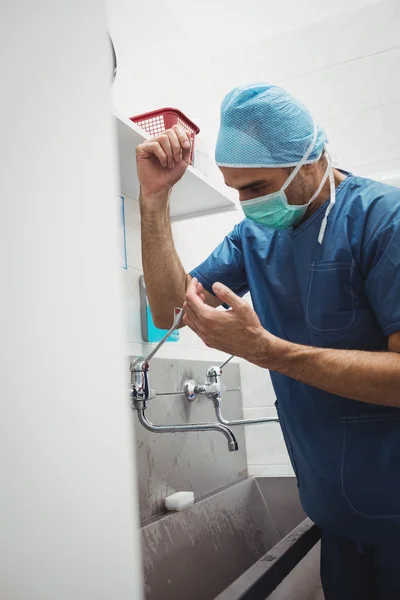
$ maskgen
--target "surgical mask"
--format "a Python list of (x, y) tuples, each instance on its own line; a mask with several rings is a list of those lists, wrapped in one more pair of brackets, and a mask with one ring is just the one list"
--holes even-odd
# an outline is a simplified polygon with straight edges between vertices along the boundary
[[(306, 162), (314, 147), (317, 136), (317, 126), (314, 120), (314, 131), (313, 138), (306, 152), (303, 157), (289, 176), (279, 191), (260, 197), (246, 201), (240, 203), (247, 218), (266, 227), (281, 230), (287, 229), (301, 221), (307, 211), (307, 207), (311, 204), (320, 193), (328, 177), (333, 174), (331, 160), (327, 152), (328, 165), (324, 175), (318, 188), (312, 197), (306, 204), (300, 205), (292, 205), (288, 203), (287, 197), (285, 191), (299, 171)], [(335, 202), (334, 197), (332, 203), (332, 179), (330, 179), (331, 185), (331, 204)], [(324, 232), (326, 226), (325, 221)]]

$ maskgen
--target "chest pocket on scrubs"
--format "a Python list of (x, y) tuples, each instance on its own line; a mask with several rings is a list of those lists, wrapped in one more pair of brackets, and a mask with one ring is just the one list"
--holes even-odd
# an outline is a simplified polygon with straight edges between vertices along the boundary
[(361, 414), (357, 416), (343, 416), (342, 420), (343, 432), (343, 448), (341, 474), (343, 494), (352, 511), (362, 516), (370, 518), (400, 518), (400, 408), (382, 412)]
[(348, 262), (340, 262), (332, 260), (325, 260), (311, 263), (309, 270), (310, 277), (306, 302), (306, 317), (307, 323), (313, 330), (321, 332), (333, 332), (349, 328), (355, 320), (355, 308), (353, 288), (353, 280), (355, 265), (355, 261)]

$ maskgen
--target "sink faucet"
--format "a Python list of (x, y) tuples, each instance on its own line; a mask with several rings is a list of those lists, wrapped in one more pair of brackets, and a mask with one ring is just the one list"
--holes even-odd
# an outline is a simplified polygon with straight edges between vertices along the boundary
[(194, 401), (198, 395), (205, 395), (213, 400), (215, 410), (217, 419), (220, 423), (226, 426), (247, 425), (275, 422), (279, 422), (279, 419), (275, 417), (271, 418), (247, 419), (227, 420), (222, 417), (221, 404), (222, 393), (227, 390), (221, 381), (222, 369), (235, 356), (232, 356), (220, 366), (212, 366), (208, 368), (206, 376), (206, 385), (199, 385), (193, 380), (187, 381), (184, 387), (185, 395), (189, 401)]
[(156, 395), (155, 391), (150, 388), (148, 373), (149, 369), (149, 362), (155, 355), (174, 331), (179, 327), (183, 314), (183, 310), (179, 308), (174, 308), (174, 320), (171, 328), (157, 345), (146, 358), (139, 357), (130, 365), (132, 393), (132, 399), (135, 409), (147, 408), (147, 400), (152, 399)]
[(183, 314), (183, 310), (175, 307), (173, 325), (164, 337), (146, 358), (141, 357), (132, 362), (130, 367), (131, 377), (131, 387), (132, 407), (136, 410), (139, 422), (148, 430), (154, 433), (177, 433), (192, 432), (217, 431), (223, 434), (227, 438), (229, 451), (234, 451), (238, 450), (238, 443), (233, 433), (223, 423), (196, 423), (190, 424), (158, 425), (151, 423), (146, 416), (147, 401), (155, 397), (156, 393), (150, 386), (148, 373), (150, 361), (169, 337), (177, 328), (180, 324)]

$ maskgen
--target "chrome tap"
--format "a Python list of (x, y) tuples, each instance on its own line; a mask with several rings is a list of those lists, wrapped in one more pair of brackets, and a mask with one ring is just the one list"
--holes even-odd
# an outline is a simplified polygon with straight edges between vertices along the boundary
[(140, 357), (131, 363), (130, 369), (131, 375), (132, 397), (134, 408), (138, 409), (147, 407), (147, 400), (154, 398), (156, 394), (155, 391), (150, 388), (149, 378), (148, 374), (150, 361), (164, 344), (169, 337), (179, 326), (181, 322), (183, 314), (183, 310), (179, 308), (174, 308), (174, 320), (171, 328), (164, 337), (150, 353), (146, 358)]
[(192, 432), (217, 431), (221, 433), (227, 438), (229, 451), (234, 451), (238, 450), (238, 444), (234, 435), (224, 424), (214, 423), (177, 424), (173, 425), (156, 425), (150, 422), (146, 415), (147, 401), (155, 397), (157, 393), (151, 389), (148, 374), (150, 361), (169, 337), (177, 328), (180, 324), (183, 314), (183, 310), (175, 307), (173, 325), (164, 337), (146, 358), (141, 357), (132, 362), (130, 367), (131, 377), (131, 385), (132, 407), (136, 410), (139, 421), (146, 429), (154, 433), (177, 433)]
[(270, 418), (250, 419), (228, 420), (223, 418), (221, 410), (221, 402), (222, 394), (227, 388), (221, 383), (222, 369), (234, 356), (232, 356), (220, 366), (212, 366), (208, 368), (206, 375), (206, 384), (202, 385), (198, 385), (194, 380), (187, 381), (184, 387), (185, 394), (188, 400), (192, 402), (197, 398), (197, 395), (205, 395), (213, 401), (217, 419), (220, 423), (226, 426), (248, 425), (275, 422), (279, 422), (279, 419), (275, 417)]
[(217, 419), (220, 423), (226, 426), (251, 425), (258, 424), (275, 422), (279, 422), (279, 419), (276, 417), (263, 418), (253, 419), (248, 419), (228, 420), (224, 419), (221, 412), (221, 398), (213, 398), (214, 405)]
[(226, 438), (228, 442), (228, 447), (229, 451), (238, 451), (238, 443), (232, 431), (222, 424), (216, 423), (179, 424), (169, 425), (155, 425), (148, 420), (144, 409), (142, 408), (137, 410), (139, 422), (148, 430), (154, 433), (176, 433), (195, 432), (216, 431), (222, 433)]
[(221, 398), (222, 392), (226, 391), (226, 387), (221, 382), (221, 377), (222, 371), (220, 366), (212, 366), (208, 368), (206, 375), (206, 384), (202, 385), (198, 385), (195, 380), (190, 380), (185, 383), (184, 388), (185, 395), (189, 401), (194, 401), (197, 397), (197, 395), (205, 395), (210, 398)]

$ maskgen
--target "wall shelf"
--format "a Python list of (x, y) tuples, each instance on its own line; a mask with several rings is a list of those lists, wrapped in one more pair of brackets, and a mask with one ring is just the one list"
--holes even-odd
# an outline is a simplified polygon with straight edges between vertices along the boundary
[[(171, 197), (171, 219), (176, 220), (220, 212), (236, 210), (236, 204), (227, 194), (213, 185), (206, 177), (190, 166), (183, 177), (173, 189)], [(120, 192), (125, 195), (137, 200), (139, 196), (139, 184), (137, 176), (135, 150), (136, 146), (152, 136), (132, 122), (126, 117), (114, 112), (114, 117), (116, 124), (119, 159), (120, 185)]]

